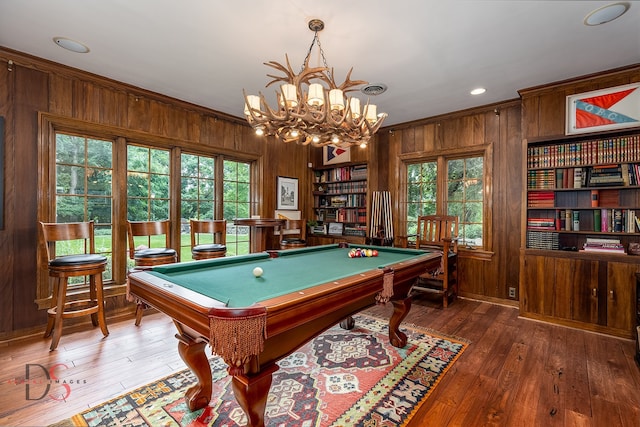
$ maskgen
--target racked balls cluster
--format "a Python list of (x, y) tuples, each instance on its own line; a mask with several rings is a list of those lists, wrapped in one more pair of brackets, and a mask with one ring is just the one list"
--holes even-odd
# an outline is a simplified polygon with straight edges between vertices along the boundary
[(348, 254), (349, 258), (368, 257), (376, 257), (378, 256), (378, 252), (377, 250), (356, 248), (355, 249), (351, 249)]

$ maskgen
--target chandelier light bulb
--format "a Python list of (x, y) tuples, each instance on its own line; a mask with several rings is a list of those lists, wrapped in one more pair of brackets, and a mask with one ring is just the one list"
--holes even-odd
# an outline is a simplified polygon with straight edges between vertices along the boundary
[(291, 137), (296, 138), (299, 136), (299, 133), (297, 129), (292, 129), (290, 133)]
[(342, 90), (338, 89), (332, 89), (329, 93), (330, 102), (331, 110), (336, 111), (342, 111), (344, 108), (344, 98)]
[(312, 138), (312, 142), (317, 143), (321, 142), (320, 141), (320, 137), (316, 135), (313, 135)]
[(256, 135), (260, 136), (264, 135), (264, 127), (260, 126), (259, 126), (255, 128), (255, 131)]
[[(291, 84), (284, 84), (280, 87), (284, 96), (284, 101), (286, 104), (286, 108), (295, 108), (298, 104), (297, 90), (295, 85)], [(284, 102), (282, 105), (285, 106)]]
[(350, 108), (351, 112), (351, 115), (353, 119), (358, 119), (360, 116), (360, 101), (358, 98), (352, 97), (349, 101)]
[(334, 134), (331, 139), (331, 142), (335, 144), (339, 143), (340, 141), (339, 137), (338, 136)]
[(312, 83), (314, 84), (309, 85), (309, 93), (307, 101), (308, 105), (313, 106), (322, 106), (324, 103), (324, 88), (321, 84), (317, 83)]

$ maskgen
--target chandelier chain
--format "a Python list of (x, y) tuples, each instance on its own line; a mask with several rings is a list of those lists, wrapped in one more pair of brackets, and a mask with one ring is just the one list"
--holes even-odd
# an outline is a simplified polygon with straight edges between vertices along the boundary
[(318, 35), (318, 30), (314, 30), (314, 37), (301, 67), (301, 72), (308, 66), (308, 62), (310, 58), (314, 45), (317, 44), (319, 51), (321, 55), (322, 61), (327, 74), (332, 81), (333, 77), (331, 69), (328, 65), (325, 54), (321, 45), (320, 39)]

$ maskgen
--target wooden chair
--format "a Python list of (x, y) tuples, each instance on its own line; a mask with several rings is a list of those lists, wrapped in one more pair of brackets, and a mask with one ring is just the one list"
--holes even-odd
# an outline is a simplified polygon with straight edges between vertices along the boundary
[[(107, 327), (104, 308), (104, 298), (102, 273), (106, 270), (107, 257), (95, 253), (94, 222), (90, 221), (73, 223), (47, 223), (41, 222), (42, 254), (46, 257), (49, 276), (54, 279), (53, 283), (51, 305), (47, 312), (48, 320), (44, 338), (52, 336), (50, 351), (56, 350), (62, 333), (63, 319), (90, 315), (94, 327), (99, 325), (104, 336), (108, 336), (109, 332)], [(67, 301), (68, 278), (81, 276), (89, 276), (89, 299)], [(75, 254), (56, 255), (56, 242), (62, 241), (82, 241), (82, 252)]]
[[(128, 221), (128, 229), (129, 257), (134, 261), (136, 269), (147, 267), (177, 262), (177, 252), (170, 247), (170, 220), (163, 220), (161, 221)], [(140, 324), (145, 306), (143, 303), (138, 303), (136, 309), (136, 327)], [(159, 247), (152, 247), (152, 236), (160, 236), (165, 235), (164, 245)], [(144, 244), (136, 247), (136, 242), (140, 241), (139, 237), (145, 237)]]
[[(227, 247), (226, 246), (226, 220), (198, 220), (190, 219), (190, 226), (192, 259), (197, 260), (222, 257), (226, 256)], [(200, 239), (204, 237), (207, 234), (206, 241), (212, 243), (200, 243)]]
[(307, 246), (306, 239), (306, 221), (303, 219), (296, 220), (290, 219), (286, 219), (283, 225), (280, 229), (280, 249), (290, 249), (306, 247)]
[[(418, 277), (413, 289), (417, 291), (434, 293), (442, 296), (443, 307), (447, 308), (450, 296), (454, 301), (457, 296), (457, 276), (458, 246), (457, 242), (458, 228), (458, 216), (427, 215), (418, 217), (418, 234), (408, 237), (406, 246), (421, 249), (435, 249), (443, 253), (441, 266), (436, 270), (427, 272)], [(410, 240), (413, 236), (414, 240)]]

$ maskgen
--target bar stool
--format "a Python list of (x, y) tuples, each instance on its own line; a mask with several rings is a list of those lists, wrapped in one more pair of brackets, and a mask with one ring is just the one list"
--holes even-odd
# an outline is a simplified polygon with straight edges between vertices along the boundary
[[(107, 257), (95, 253), (94, 228), (94, 221), (73, 223), (48, 223), (40, 222), (42, 239), (44, 248), (43, 253), (46, 257), (49, 277), (54, 278), (53, 283), (51, 305), (47, 312), (48, 320), (44, 338), (52, 336), (50, 351), (56, 350), (62, 333), (63, 319), (90, 315), (94, 326), (100, 326), (102, 332), (105, 337), (109, 335), (105, 317), (102, 273), (106, 270)], [(67, 301), (68, 277), (89, 276), (89, 299)], [(83, 241), (84, 253), (56, 256), (55, 242), (71, 240)]]
[[(222, 257), (226, 256), (226, 220), (198, 220), (190, 219), (190, 226), (192, 259), (197, 260)], [(206, 240), (213, 243), (200, 243), (201, 235), (207, 235)]]
[(280, 230), (280, 249), (290, 249), (306, 247), (307, 246), (306, 239), (306, 221), (303, 219), (296, 220), (290, 219), (286, 219)]
[[(128, 230), (129, 256), (134, 262), (136, 269), (144, 269), (144, 267), (173, 263), (177, 262), (177, 253), (174, 249), (170, 248), (170, 220), (162, 220), (160, 221), (128, 221)], [(146, 304), (138, 302), (136, 309), (136, 316), (135, 325), (139, 327)], [(157, 236), (165, 235), (164, 247), (152, 247), (151, 236)], [(136, 237), (146, 237), (145, 245), (136, 246)]]

